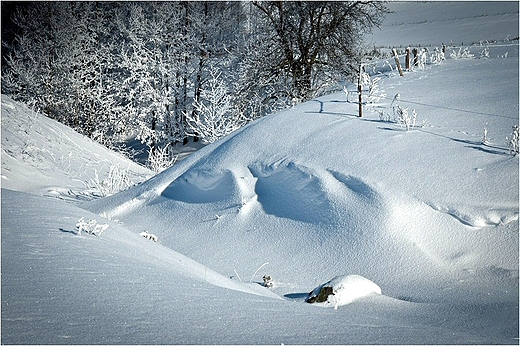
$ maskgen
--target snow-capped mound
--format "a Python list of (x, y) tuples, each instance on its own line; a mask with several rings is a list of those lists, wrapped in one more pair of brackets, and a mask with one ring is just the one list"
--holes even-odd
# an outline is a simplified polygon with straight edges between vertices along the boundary
[[(201, 150), (157, 176), (118, 195), (82, 205), (40, 195), (76, 196), (95, 169), (99, 173), (118, 159), (90, 141), (83, 142), (71, 132), (48, 119), (21, 110), (19, 105), (2, 96), (2, 186), (30, 193), (2, 190), (2, 342), (8, 344), (181, 344), (518, 344), (518, 158), (510, 155), (505, 139), (518, 122), (518, 44), (489, 45), (489, 56), (477, 59), (483, 47), (470, 47), (476, 59), (453, 60), (405, 73), (405, 78), (383, 74), (381, 87), (389, 96), (357, 118), (357, 105), (348, 102), (343, 94), (327, 96), (262, 119)], [(459, 3), (416, 3), (441, 9), (428, 14), (426, 26), (407, 15), (396, 21), (432, 42), (447, 42), (438, 35), (464, 26), (475, 37), (485, 39), (479, 23), (501, 13), (486, 12), (482, 17), (459, 21)], [(365, 296), (335, 311), (303, 303), (310, 289), (341, 273), (359, 273), (336, 280), (354, 289), (344, 297)], [(399, 106), (417, 110), (417, 127), (407, 132), (387, 115), (393, 110), (390, 101), (399, 93)], [(78, 235), (73, 226), (83, 217), (109, 226), (100, 236)], [(494, 22), (500, 38), (508, 35), (501, 25), (518, 15), (518, 10)], [(261, 287), (262, 275), (275, 283), (271, 288)], [(141, 237), (139, 233), (156, 235), (157, 243)], [(403, 40), (412, 37), (395, 32), (389, 34)]]
[(381, 288), (375, 283), (368, 279), (358, 275), (342, 275), (334, 278), (311, 291), (306, 299), (306, 302), (311, 303), (317, 303), (329, 307), (333, 306), (336, 310), (340, 306), (346, 305), (351, 303), (358, 299), (376, 294), (380, 295), (382, 292)]
[[(415, 107), (423, 125), (409, 131), (368, 111), (365, 119), (356, 117), (357, 105), (347, 102), (344, 93), (319, 98), (274, 115), (263, 118), (208, 146), (166, 171), (131, 190), (89, 205), (90, 209), (132, 225), (140, 232), (147, 227), (162, 240), (162, 243), (230, 276), (253, 274), (262, 263), (269, 263), (264, 269), (276, 282), (279, 295), (309, 290), (325, 278), (350, 271), (373, 279), (385, 288), (386, 294), (407, 299), (444, 301), (446, 288), (450, 290), (449, 299), (485, 300), (516, 299), (518, 277), (518, 158), (510, 156), (505, 140), (517, 122), (518, 104), (507, 101), (518, 97), (518, 84), (504, 83), (517, 69), (517, 45), (511, 45), (509, 58), (448, 60), (443, 65), (408, 73), (404, 79), (386, 79), (388, 92), (400, 92), (399, 104), (403, 107)], [(463, 89), (447, 89), (445, 85), (456, 86), (461, 75), (479, 75), (494, 87), (492, 94), (483, 93), (480, 80), (465, 80)], [(501, 70), (490, 72), (488, 68), (494, 59), (500, 59)], [(481, 131), (487, 126), (494, 136), (484, 143)], [(391, 112), (390, 100), (379, 104), (383, 112)], [(506, 115), (501, 101), (511, 104)]]

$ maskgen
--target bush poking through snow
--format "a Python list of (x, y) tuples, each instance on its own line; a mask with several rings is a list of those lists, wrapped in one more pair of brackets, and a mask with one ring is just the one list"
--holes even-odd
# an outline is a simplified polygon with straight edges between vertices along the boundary
[(513, 129), (511, 136), (507, 139), (510, 152), (510, 154), (515, 155), (519, 154), (519, 126), (514, 124)]
[(78, 235), (80, 235), (84, 230), (88, 235), (100, 236), (101, 233), (106, 230), (109, 226), (108, 224), (97, 224), (97, 221), (94, 219), (90, 219), (89, 221), (85, 221), (83, 217), (77, 220), (76, 227), (78, 230)]
[(109, 196), (121, 191), (125, 190), (130, 187), (134, 185), (130, 179), (128, 175), (128, 170), (119, 168), (117, 165), (112, 165), (107, 176), (101, 180), (96, 169), (94, 173), (96, 178), (90, 180), (86, 185), (90, 193), (103, 197)]
[(170, 167), (177, 161), (178, 155), (172, 157), (171, 152), (170, 154), (169, 144), (161, 148), (157, 146), (154, 150), (152, 147), (149, 147), (149, 153), (148, 160), (147, 164), (150, 169), (156, 173), (159, 173), (166, 169)]
[(263, 286), (269, 288), (273, 287), (274, 283), (274, 282), (271, 276), (266, 274), (262, 277), (263, 281)]
[(156, 242), (158, 241), (158, 237), (156, 235), (146, 232), (148, 231), (144, 231), (140, 233), (139, 234), (139, 235), (145, 238), (153, 241)]
[(472, 59), (474, 58), (474, 54), (471, 53), (469, 48), (467, 47), (460, 47), (458, 51), (453, 50), (450, 56), (453, 59)]
[(370, 280), (358, 275), (344, 275), (342, 276), (338, 276), (327, 282), (317, 287), (312, 291), (311, 291), (306, 299), (306, 303), (320, 303), (325, 306), (329, 307), (333, 306), (336, 310), (340, 306), (349, 304), (354, 301), (363, 297), (376, 294), (382, 294), (381, 288), (376, 284)]
[(396, 118), (398, 123), (402, 126), (408, 131), (415, 126), (417, 115), (417, 114), (414, 108), (411, 113), (411, 115), (408, 111), (408, 108), (402, 108), (402, 107), (398, 105), (394, 107), (393, 107), (395, 118)]

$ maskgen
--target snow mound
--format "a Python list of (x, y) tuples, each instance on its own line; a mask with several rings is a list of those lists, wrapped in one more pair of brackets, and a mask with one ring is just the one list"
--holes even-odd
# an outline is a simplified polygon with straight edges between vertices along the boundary
[(209, 203), (232, 198), (234, 190), (236, 190), (236, 183), (231, 171), (227, 170), (216, 172), (209, 170), (198, 170), (194, 169), (187, 172), (172, 182), (162, 193), (164, 197), (188, 203)]
[[(368, 111), (365, 118), (356, 118), (357, 106), (347, 101), (344, 93), (328, 95), (256, 121), (195, 153), (166, 171), (130, 190), (87, 206), (91, 210), (117, 219), (142, 231), (146, 229), (158, 236), (163, 245), (176, 250), (227, 276), (250, 276), (263, 263), (270, 263), (264, 268), (277, 282), (276, 293), (281, 295), (307, 292), (325, 278), (348, 272), (372, 278), (385, 289), (385, 294), (417, 301), (516, 300), (518, 269), (518, 157), (511, 157), (503, 139), (509, 135), (518, 117), (503, 114), (503, 104), (511, 105), (511, 114), (518, 114), (518, 105), (509, 101), (518, 98), (518, 89), (505, 82), (518, 71), (517, 44), (506, 47), (489, 47), (491, 51), (508, 49), (511, 53), (507, 59), (446, 60), (444, 64), (408, 73), (405, 78), (385, 76), (387, 91), (401, 93), (400, 106), (417, 108), (419, 121), (427, 119), (423, 126), (407, 131), (394, 122), (383, 120)], [(484, 125), (493, 134), (486, 143), (481, 142)], [(482, 93), (482, 78), (493, 88), (493, 93)], [(391, 111), (391, 99), (378, 105), (384, 111)], [(467, 75), (480, 75), (481, 79), (467, 79)], [(259, 283), (263, 272), (251, 280)], [(464, 80), (463, 88), (457, 89), (460, 80)]]
[(349, 304), (361, 298), (376, 294), (381, 295), (382, 293), (381, 288), (375, 283), (368, 279), (358, 275), (345, 275), (341, 276), (338, 276), (319, 286), (309, 293), (306, 302), (311, 303), (317, 303), (329, 307), (334, 306), (337, 310), (337, 307)]

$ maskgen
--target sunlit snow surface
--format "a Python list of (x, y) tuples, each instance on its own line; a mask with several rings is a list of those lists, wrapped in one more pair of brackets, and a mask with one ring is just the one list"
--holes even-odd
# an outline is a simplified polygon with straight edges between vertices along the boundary
[[(118, 159), (96, 144), (2, 96), (2, 343), (210, 344), (275, 344), (288, 343), (325, 344), (518, 343), (518, 157), (510, 156), (506, 141), (518, 119), (518, 40), (489, 46), (489, 58), (479, 58), (482, 46), (471, 47), (476, 59), (452, 59), (399, 75), (387, 69), (380, 84), (388, 97), (365, 109), (365, 118), (357, 118), (357, 104), (349, 103), (344, 93), (329, 95), (264, 118), (203, 149), (150, 180), (143, 181), (150, 172)], [(363, 294), (335, 310), (304, 303), (309, 291), (339, 275), (357, 274), (381, 289), (382, 294)], [(80, 203), (93, 197), (84, 186), (95, 170), (105, 175), (109, 164), (116, 162), (128, 167), (137, 186), (113, 197)], [(417, 127), (407, 132), (397, 122), (381, 120), (378, 111), (391, 112), (392, 98), (399, 92), (399, 105), (417, 110)], [(99, 237), (78, 234), (75, 225), (81, 217), (110, 225)], [(274, 288), (260, 286), (264, 273), (273, 276)], [(158, 236), (157, 243), (139, 236), (143, 230)], [(483, 143), (484, 127), (489, 134)]]

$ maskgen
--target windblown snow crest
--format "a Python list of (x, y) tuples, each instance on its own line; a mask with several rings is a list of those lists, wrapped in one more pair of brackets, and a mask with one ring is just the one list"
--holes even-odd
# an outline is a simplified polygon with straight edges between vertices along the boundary
[[(161, 197), (174, 201), (191, 204), (220, 203), (238, 206), (238, 211), (243, 217), (246, 213), (244, 207), (254, 204), (266, 214), (299, 222), (317, 224), (325, 222), (332, 224), (346, 215), (353, 219), (358, 215), (357, 211), (363, 209), (369, 214), (375, 215), (383, 213), (383, 197), (371, 186), (360, 179), (348, 174), (325, 169), (314, 168), (286, 159), (266, 163), (255, 162), (239, 170), (222, 169), (218, 170), (202, 167), (192, 167), (173, 181), (161, 192)], [(369, 217), (364, 216), (360, 219), (349, 222), (358, 225)]]

